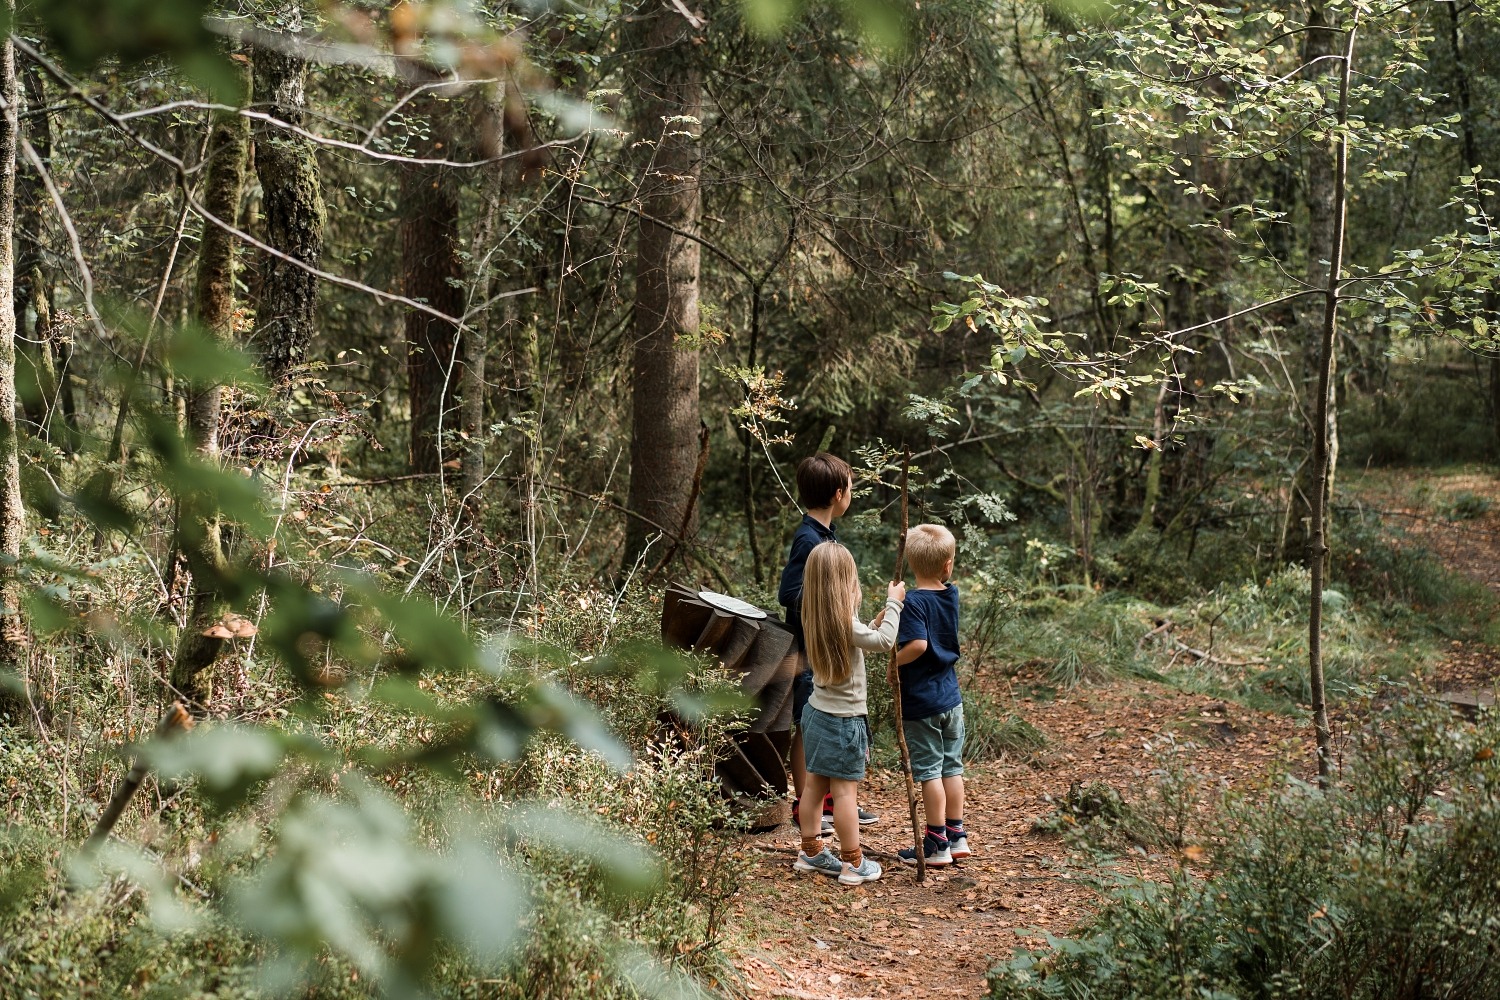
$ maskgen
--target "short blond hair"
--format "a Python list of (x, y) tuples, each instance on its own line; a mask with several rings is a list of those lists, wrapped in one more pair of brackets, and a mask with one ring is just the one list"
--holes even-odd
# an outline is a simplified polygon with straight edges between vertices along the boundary
[(956, 541), (950, 530), (939, 524), (920, 524), (908, 529), (906, 541), (906, 557), (916, 575), (930, 578), (942, 575), (947, 563), (956, 557)]

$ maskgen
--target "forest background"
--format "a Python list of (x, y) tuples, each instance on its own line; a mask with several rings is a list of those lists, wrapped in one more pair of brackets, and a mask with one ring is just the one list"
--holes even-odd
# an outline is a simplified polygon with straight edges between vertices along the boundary
[[(1342, 486), (1354, 469), (1500, 461), (1500, 379), (1494, 226), (1500, 26), (1493, 3), (798, 3), (587, 5), (19, 0), (0, 67), (0, 291), (15, 303), (0, 319), (0, 667), (6, 672), (0, 784), (7, 792), (0, 983), (7, 995), (223, 995), (303, 988), (322, 994), (599, 995), (726, 989), (726, 907), (741, 885), (734, 817), (704, 775), (743, 709), (711, 666), (653, 648), (666, 581), (699, 583), (769, 607), (796, 509), (791, 469), (821, 448), (854, 462), (860, 495), (842, 530), (872, 587), (891, 560), (899, 454), (913, 451), (913, 516), (955, 528), (970, 669), (1039, 670), (1054, 688), (1135, 673), (1309, 718), (1325, 783), (1336, 769), (1328, 711), (1421, 670), (1437, 638), (1494, 639), (1493, 602), (1409, 554)], [(77, 851), (132, 756), (155, 772), (112, 840)], [(972, 708), (985, 753), (1021, 752), (1036, 736), (1010, 704), (984, 693)], [(213, 724), (148, 742), (162, 707), (176, 696)], [(1189, 679), (1165, 669), (1141, 638), (1173, 633), (1199, 668)], [(702, 721), (688, 748), (654, 741), (666, 707)], [(1446, 516), (1483, 517), (1492, 501), (1480, 491), (1452, 498)]]

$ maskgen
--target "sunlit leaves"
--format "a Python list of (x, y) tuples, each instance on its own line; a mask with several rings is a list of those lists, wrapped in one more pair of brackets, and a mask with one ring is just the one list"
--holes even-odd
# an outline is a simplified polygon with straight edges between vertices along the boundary
[[(906, 46), (909, 37), (912, 11), (909, 5), (898, 0), (840, 0), (836, 5), (844, 19), (857, 30), (876, 48), (888, 52), (898, 52)], [(777, 35), (787, 29), (795, 18), (803, 14), (811, 5), (805, 0), (741, 0), (743, 16), (752, 29), (763, 35)]]
[(403, 807), (378, 787), (354, 774), (340, 781), (341, 795), (308, 795), (283, 814), (276, 853), (230, 890), (230, 909), (246, 927), (274, 943), (273, 960), (267, 968), (265, 985), (276, 993), (297, 990), (307, 969), (328, 947), (341, 954), (394, 995), (419, 995), (441, 942), (458, 942), (481, 967), (494, 968), (509, 952), (528, 904), (522, 879), (502, 861), (485, 824), (459, 812), (449, 822), (461, 831), (447, 850), (430, 848), (412, 825)]
[(273, 730), (229, 724), (197, 726), (187, 733), (154, 740), (143, 749), (143, 757), (160, 777), (174, 780), (197, 776), (203, 792), (220, 808), (231, 808), (242, 803), (256, 784), (276, 773), (286, 753), (286, 737)]
[(46, 0), (31, 3), (21, 2), (16, 17), (21, 30), (41, 29), (73, 70), (88, 70), (108, 58), (115, 58), (128, 65), (163, 56), (173, 59), (188, 77), (222, 101), (235, 96), (234, 74), (203, 20), (213, 7), (207, 0), (112, 0), (104, 4), (93, 0)]

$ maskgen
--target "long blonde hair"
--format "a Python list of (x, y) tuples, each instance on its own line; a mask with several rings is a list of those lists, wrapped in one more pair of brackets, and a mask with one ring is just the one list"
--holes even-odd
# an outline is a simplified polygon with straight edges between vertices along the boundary
[(851, 672), (852, 623), (859, 610), (861, 594), (855, 562), (847, 549), (837, 542), (827, 541), (815, 546), (808, 556), (805, 568), (801, 610), (806, 652), (818, 686), (838, 685), (847, 680)]

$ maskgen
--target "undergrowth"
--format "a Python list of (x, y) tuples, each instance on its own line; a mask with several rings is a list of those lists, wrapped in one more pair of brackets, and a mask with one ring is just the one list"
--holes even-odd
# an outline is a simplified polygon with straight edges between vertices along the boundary
[[(1042, 1000), (1048, 998), (1318, 997), (1478, 1000), (1500, 996), (1496, 943), (1500, 928), (1500, 774), (1495, 757), (1500, 717), (1492, 713), (1476, 723), (1459, 722), (1447, 707), (1408, 690), (1378, 710), (1367, 704), (1357, 715), (1366, 721), (1353, 732), (1346, 768), (1327, 792), (1287, 776), (1255, 790), (1227, 794), (1217, 816), (1180, 824), (1174, 836), (1142, 838), (1172, 850), (1155, 856), (1168, 867), (1164, 877), (1149, 878), (1105, 868), (1090, 878), (1104, 905), (1069, 938), (1048, 935), (1045, 948), (1022, 949), (990, 973), (993, 1000)], [(1154, 797), (1170, 817), (1181, 781), (1164, 776)]]

